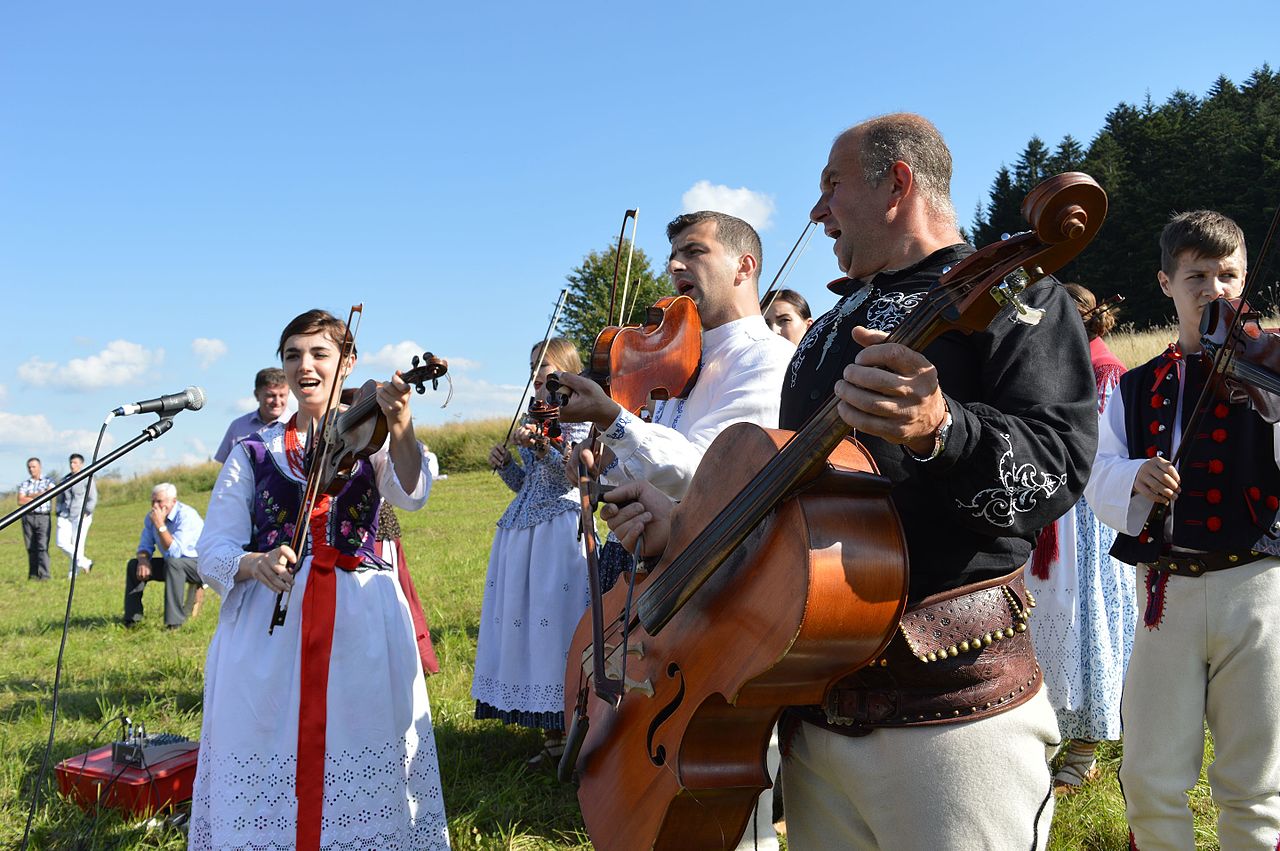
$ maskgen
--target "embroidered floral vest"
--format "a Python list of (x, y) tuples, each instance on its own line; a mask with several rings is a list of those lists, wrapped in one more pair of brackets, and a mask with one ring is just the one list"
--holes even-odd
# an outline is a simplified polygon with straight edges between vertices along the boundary
[[(251, 551), (264, 552), (291, 540), (304, 491), (304, 483), (296, 480), (279, 467), (276, 457), (263, 442), (260, 434), (253, 434), (242, 442), (253, 466), (255, 489), (252, 510), (253, 529), (250, 547)], [(373, 464), (362, 458), (356, 465), (350, 479), (340, 493), (331, 498), (325, 526), (326, 542), (343, 554), (359, 556), (367, 566), (388, 567), (377, 555), (376, 537), (380, 497), (377, 491)], [(309, 536), (303, 556), (311, 551), (313, 539)]]
[[(1197, 354), (1185, 358), (1174, 345), (1163, 354), (1122, 376), (1119, 387), (1125, 405), (1126, 435), (1130, 458), (1171, 457), (1172, 436), (1180, 382), (1178, 363), (1183, 363), (1188, 376), (1182, 404), (1182, 441), (1189, 441), (1179, 465), (1182, 490), (1173, 507), (1172, 545), (1193, 550), (1221, 553), (1255, 550), (1279, 553), (1280, 473), (1274, 459), (1273, 428), (1245, 403), (1212, 402), (1195, 435), (1185, 434), (1186, 424), (1208, 374), (1208, 362)], [(1120, 534), (1110, 552), (1114, 557), (1131, 565), (1153, 562), (1161, 554), (1162, 541)]]

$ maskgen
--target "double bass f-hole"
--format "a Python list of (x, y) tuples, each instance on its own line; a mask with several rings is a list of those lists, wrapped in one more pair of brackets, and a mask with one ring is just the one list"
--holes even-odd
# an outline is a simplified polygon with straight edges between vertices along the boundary
[(686, 692), (686, 686), (683, 673), (677, 662), (670, 662), (667, 667), (666, 673), (669, 678), (678, 679), (679, 686), (676, 694), (655, 716), (648, 728), (646, 740), (647, 751), (650, 761), (656, 766), (663, 766), (666, 762), (666, 748), (662, 745), (654, 746), (654, 741), (659, 730), (663, 725), (683, 704)]

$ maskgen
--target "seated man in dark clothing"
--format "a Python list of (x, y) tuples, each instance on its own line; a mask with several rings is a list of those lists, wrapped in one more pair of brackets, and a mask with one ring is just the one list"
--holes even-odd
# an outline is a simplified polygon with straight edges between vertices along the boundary
[[(151, 509), (145, 518), (136, 556), (127, 564), (123, 622), (128, 626), (136, 625), (143, 617), (143, 591), (146, 582), (153, 580), (163, 581), (165, 585), (165, 623), (168, 628), (176, 629), (186, 621), (183, 594), (187, 582), (199, 586), (202, 581), (197, 568), (197, 543), (203, 528), (203, 520), (195, 509), (178, 501), (176, 487), (170, 483), (160, 483), (152, 490)], [(159, 557), (152, 557), (158, 551)]]

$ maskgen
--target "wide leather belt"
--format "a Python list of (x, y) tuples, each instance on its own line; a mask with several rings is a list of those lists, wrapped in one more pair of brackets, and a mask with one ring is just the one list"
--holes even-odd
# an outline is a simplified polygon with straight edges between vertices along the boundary
[[(880, 658), (833, 686), (822, 709), (826, 728), (849, 735), (863, 735), (878, 727), (901, 727), (973, 720), (1012, 709), (1034, 695), (1042, 679), (1027, 626), (1030, 608), (1035, 606), (1019, 570), (1009, 575), (929, 597), (903, 614), (898, 630)], [(811, 713), (804, 720), (816, 720)]]
[(1176, 575), (1198, 576), (1208, 572), (1223, 570), (1248, 564), (1266, 557), (1266, 553), (1254, 551), (1248, 551), (1239, 553), (1172, 553), (1161, 555), (1156, 562), (1147, 566)]

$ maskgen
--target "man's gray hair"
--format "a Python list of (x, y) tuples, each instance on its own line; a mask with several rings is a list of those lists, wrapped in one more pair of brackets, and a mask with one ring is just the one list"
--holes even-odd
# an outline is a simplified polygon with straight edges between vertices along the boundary
[(935, 125), (919, 115), (908, 113), (895, 113), (874, 118), (854, 126), (845, 133), (858, 133), (860, 158), (865, 179), (870, 186), (878, 185), (889, 173), (894, 163), (900, 161), (906, 163), (911, 169), (915, 186), (932, 211), (954, 225), (956, 216), (951, 196), (952, 158), (949, 149)]
[(176, 499), (177, 495), (177, 489), (174, 484), (167, 482), (163, 482), (154, 486), (152, 490), (152, 495), (161, 494), (167, 498)]

